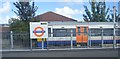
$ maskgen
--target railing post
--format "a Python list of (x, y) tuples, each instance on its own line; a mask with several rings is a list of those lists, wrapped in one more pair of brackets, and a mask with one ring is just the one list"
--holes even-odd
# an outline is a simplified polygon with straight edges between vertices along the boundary
[(11, 49), (13, 49), (13, 31), (10, 31), (11, 36), (10, 34), (11, 40), (10, 38), (11, 45)]
[(100, 26), (101, 30), (101, 41), (102, 39), (101, 45), (103, 48), (103, 28), (101, 27)]
[(89, 33), (90, 35), (90, 30), (88, 28), (88, 34), (87, 32), (88, 38), (88, 43), (87, 44), (89, 49), (90, 45), (90, 41), (89, 43), (90, 37)]
[[(48, 38), (46, 38), (47, 45), (46, 48), (48, 51), (49, 41), (48, 43), (49, 35)], [(51, 33), (50, 34), (51, 36)]]
[(30, 39), (30, 49), (32, 52), (32, 39)]
[(73, 36), (73, 32), (71, 28), (71, 50), (73, 47), (73, 42), (72, 38)]
[(42, 38), (42, 49), (44, 49), (44, 38)]
[(91, 29), (90, 31), (90, 38), (89, 36), (90, 44), (89, 42), (91, 48)]

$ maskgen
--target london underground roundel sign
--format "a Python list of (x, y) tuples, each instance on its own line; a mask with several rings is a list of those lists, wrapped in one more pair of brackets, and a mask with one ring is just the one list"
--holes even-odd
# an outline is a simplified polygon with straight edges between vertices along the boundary
[[(33, 32), (35, 36), (39, 37), (43, 36), (45, 32), (43, 28), (39, 26), (35, 28)], [(42, 31), (37, 31), (37, 29), (40, 29)], [(42, 34), (37, 34), (37, 33), (41, 33)]]
[(48, 38), (48, 23), (46, 22), (30, 22), (30, 38)]

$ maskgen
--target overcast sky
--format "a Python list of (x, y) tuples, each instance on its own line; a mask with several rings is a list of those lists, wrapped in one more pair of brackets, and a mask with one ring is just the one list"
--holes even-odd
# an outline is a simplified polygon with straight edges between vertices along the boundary
[[(35, 5), (38, 6), (38, 11), (37, 9), (36, 15), (39, 15), (49, 11), (52, 11), (59, 14), (69, 17), (75, 19), (79, 21), (83, 21), (83, 16), (81, 15), (85, 14), (84, 8), (83, 5), (84, 5), (88, 6), (89, 10), (91, 8), (89, 2), (89, 0), (56, 0), (58, 1), (54, 0), (43, 0), (45, 1), (37, 0), (33, 0), (35, 1)], [(8, 24), (8, 20), (11, 18), (17, 18), (17, 15), (11, 10), (16, 10), (15, 5), (14, 7), (13, 2), (15, 2), (15, 0), (0, 0), (0, 24)], [(106, 1), (107, 8), (108, 6), (111, 10), (113, 6), (113, 0), (108, 0), (110, 1), (106, 0), (107, 2)], [(118, 1), (120, 0), (116, 0), (116, 1), (115, 5), (117, 6), (118, 9)]]

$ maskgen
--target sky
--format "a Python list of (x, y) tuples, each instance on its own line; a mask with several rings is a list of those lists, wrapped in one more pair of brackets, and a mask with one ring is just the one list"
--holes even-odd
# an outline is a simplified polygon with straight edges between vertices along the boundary
[[(88, 8), (89, 10), (91, 8), (88, 0), (83, 0), (85, 1), (81, 0), (74, 0), (76, 1), (70, 0), (63, 0), (65, 1), (60, 0), (59, 2), (57, 1), (52, 1), (48, 0), (50, 1), (45, 0), (47, 1), (43, 1), (35, 0), (37, 1), (33, 0), (35, 1), (35, 5), (38, 6), (38, 11), (37, 9), (36, 15), (39, 15), (47, 12), (50, 11), (63, 15), (67, 17), (72, 18), (79, 21), (83, 21), (83, 16), (81, 15), (85, 14), (85, 11), (83, 10), (85, 10), (83, 6), (84, 5), (86, 5)], [(17, 10), (15, 6), (14, 7), (13, 2), (16, 2), (11, 0), (7, 1), (8, 0), (4, 1), (0, 0), (0, 24), (9, 24), (9, 22), (8, 22), (10, 18), (18, 18), (18, 17), (13, 11), (13, 10), (16, 11)], [(107, 9), (109, 7), (112, 11), (113, 7), (113, 1), (107, 1), (106, 4)], [(115, 3), (115, 4), (118, 10), (118, 2), (116, 2), (120, 0), (117, 0)]]

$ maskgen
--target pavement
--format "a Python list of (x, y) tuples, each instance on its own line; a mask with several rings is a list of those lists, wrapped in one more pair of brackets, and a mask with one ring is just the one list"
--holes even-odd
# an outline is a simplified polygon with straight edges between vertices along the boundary
[(8, 50), (4, 51), (6, 50), (2, 51), (2, 57), (118, 57), (119, 55), (119, 49), (104, 48), (95, 48), (97, 49), (93, 48), (95, 49), (90, 48), (84, 49), (86, 48), (82, 48), (80, 49), (48, 49), (50, 50), (44, 49), (34, 49), (31, 51), (30, 49), (22, 50), (12, 50), (6, 51)]

